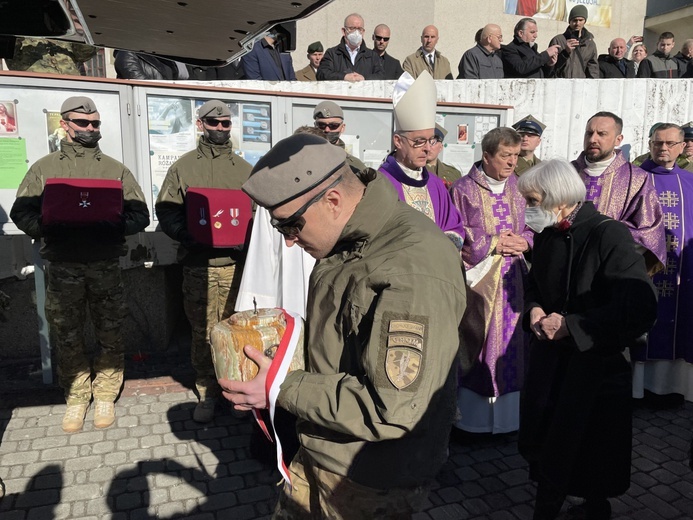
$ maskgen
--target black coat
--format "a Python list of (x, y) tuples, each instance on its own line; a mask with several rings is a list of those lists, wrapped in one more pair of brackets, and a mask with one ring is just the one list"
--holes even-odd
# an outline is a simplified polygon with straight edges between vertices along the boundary
[(117, 73), (117, 78), (123, 79), (142, 80), (174, 80), (178, 78), (178, 69), (176, 65), (173, 61), (163, 58), (158, 58), (150, 55), (128, 51), (117, 50), (113, 52), (115, 57), (114, 66)]
[(380, 57), (375, 51), (366, 47), (365, 42), (362, 43), (353, 65), (352, 63), (343, 37), (341, 43), (335, 47), (329, 48), (323, 56), (316, 75), (318, 81), (329, 80), (343, 80), (345, 75), (354, 72), (361, 74), (365, 80), (380, 80), (385, 79), (384, 73)]
[(539, 306), (548, 314), (565, 310), (565, 320), (570, 336), (557, 341), (540, 341), (532, 334), (528, 371), (521, 397), (519, 452), (530, 462), (530, 478), (547, 482), (567, 494), (575, 496), (611, 497), (624, 493), (630, 484), (632, 426), (631, 409), (631, 368), (623, 354), (623, 349), (635, 344), (637, 339), (653, 325), (657, 311), (656, 292), (646, 271), (644, 259), (636, 250), (634, 241), (624, 224), (601, 215), (589, 201), (580, 209), (573, 225), (565, 232), (551, 226), (535, 237), (528, 289), (525, 296), (525, 328), (529, 326), (529, 315), (532, 308)]
[(600, 73), (600, 78), (634, 78), (636, 75), (634, 64), (631, 60), (624, 58), (622, 60), (625, 66), (625, 75), (621, 70), (616, 59), (606, 53), (598, 57), (598, 61)]
[(531, 45), (515, 37), (511, 43), (502, 47), (501, 53), (501, 57), (503, 61), (504, 73), (504, 78), (539, 78), (548, 77), (553, 74), (553, 67), (548, 66), (550, 58), (546, 51), (538, 53), (536, 44)]
[(403, 71), (400, 61), (385, 52), (380, 58), (384, 73), (384, 79), (390, 80), (394, 80), (398, 79), (402, 75)]

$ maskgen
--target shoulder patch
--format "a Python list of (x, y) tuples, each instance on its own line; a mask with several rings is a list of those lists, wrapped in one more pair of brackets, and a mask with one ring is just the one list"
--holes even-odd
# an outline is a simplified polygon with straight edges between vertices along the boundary
[(376, 377), (376, 384), (380, 387), (389, 387), (412, 392), (416, 391), (420, 383), (419, 376), (424, 367), (426, 348), (428, 316), (415, 316), (399, 313), (385, 312), (382, 319), (379, 361)]

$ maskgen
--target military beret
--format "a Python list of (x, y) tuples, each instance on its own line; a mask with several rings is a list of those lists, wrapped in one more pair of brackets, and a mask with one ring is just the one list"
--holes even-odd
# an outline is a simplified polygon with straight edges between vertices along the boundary
[(214, 118), (226, 116), (230, 118), (231, 114), (229, 107), (223, 102), (218, 100), (210, 100), (205, 103), (199, 108), (198, 113), (198, 118), (200, 119), (209, 117)]
[(519, 133), (533, 134), (534, 135), (541, 136), (546, 126), (530, 114), (523, 118), (519, 121), (512, 125), (513, 130), (514, 129)]
[(314, 135), (302, 133), (293, 135), (280, 141), (267, 152), (255, 165), (248, 180), (242, 186), (242, 190), (261, 206), (271, 209), (291, 201), (314, 188), (346, 164), (346, 153), (342, 148), (333, 145), (323, 138)]
[(332, 118), (336, 117), (339, 118), (344, 119), (343, 112), (339, 105), (332, 101), (324, 101), (318, 104), (314, 110), (313, 115), (314, 120), (324, 118)]
[(665, 123), (662, 122), (658, 122), (654, 124), (650, 127), (650, 128), (648, 136), (650, 139), (654, 134), (658, 127)]
[(568, 20), (570, 21), (575, 18), (581, 17), (587, 20), (588, 16), (588, 11), (586, 6), (582, 5), (577, 5), (571, 9)]
[(307, 53), (310, 54), (318, 52), (323, 52), (324, 50), (322, 43), (319, 41), (310, 44), (307, 49)]
[(65, 100), (62, 105), (60, 111), (61, 115), (71, 112), (74, 112), (86, 114), (91, 114), (98, 111), (94, 102), (91, 98), (84, 96), (74, 96)]
[(444, 139), (448, 132), (444, 127), (437, 123), (436, 122), (435, 129), (435, 136), (441, 139)]
[(684, 131), (684, 138), (687, 139), (693, 139), (693, 121), (692, 121), (682, 125), (682, 127)]

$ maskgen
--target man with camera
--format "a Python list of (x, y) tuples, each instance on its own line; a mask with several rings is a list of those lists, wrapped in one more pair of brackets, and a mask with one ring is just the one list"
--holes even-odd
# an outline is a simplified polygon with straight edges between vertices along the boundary
[(562, 78), (600, 78), (597, 50), (593, 35), (584, 27), (587, 20), (588, 12), (584, 5), (576, 5), (569, 13), (569, 25), (565, 32), (556, 36), (550, 41), (550, 45), (560, 45), (560, 50), (554, 72), (555, 77)]

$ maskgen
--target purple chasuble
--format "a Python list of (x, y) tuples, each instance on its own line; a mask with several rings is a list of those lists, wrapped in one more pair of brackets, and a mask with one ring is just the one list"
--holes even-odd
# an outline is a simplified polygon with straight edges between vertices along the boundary
[(531, 247), (533, 243), (533, 232), (525, 226), (524, 215), (525, 201), (517, 189), (517, 176), (508, 177), (502, 194), (493, 194), (482, 172), (475, 164), (467, 176), (457, 180), (452, 187), (453, 200), (461, 214), (465, 233), (462, 256), (466, 269), (483, 268), (479, 265), (492, 265), (487, 273), (469, 289), (475, 295), (468, 297), (467, 312), (461, 324), (462, 344), (476, 354), (478, 360), (467, 374), (461, 377), (460, 385), (482, 396), (495, 397), (520, 390), (523, 384), (527, 352), (527, 335), (522, 329), (519, 319), (523, 310), (524, 288), (526, 281), (527, 268), (523, 256), (504, 257), (495, 253), (498, 234), (508, 230), (525, 238)]
[(619, 149), (613, 161), (599, 177), (590, 177), (586, 172), (587, 167), (584, 152), (572, 163), (585, 183), (588, 192), (586, 199), (593, 202), (598, 211), (625, 224), (631, 233), (636, 243), (647, 250), (645, 257), (648, 270), (652, 270), (660, 261), (662, 266), (666, 263), (666, 252), (662, 214), (656, 191), (648, 173), (627, 161)]
[(402, 184), (417, 187), (427, 187), (433, 207), (436, 225), (443, 231), (459, 246), (464, 236), (460, 214), (453, 204), (450, 196), (442, 180), (436, 176), (431, 174), (424, 168), (422, 172), (422, 180), (413, 179), (406, 175), (397, 163), (393, 155), (389, 155), (383, 164), (379, 167), (379, 172), (389, 179), (397, 191), (400, 200), (405, 201)]
[(666, 259), (665, 268), (654, 276), (653, 281), (658, 293), (658, 312), (657, 321), (649, 333), (647, 348), (631, 349), (633, 358), (639, 361), (684, 359), (688, 363), (693, 362), (693, 275), (693, 252), (691, 246), (693, 239), (693, 175), (676, 165), (671, 171), (649, 160), (641, 165), (650, 174), (657, 192), (663, 213), (663, 220), (666, 236)]

